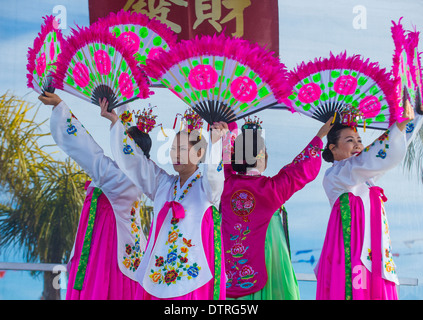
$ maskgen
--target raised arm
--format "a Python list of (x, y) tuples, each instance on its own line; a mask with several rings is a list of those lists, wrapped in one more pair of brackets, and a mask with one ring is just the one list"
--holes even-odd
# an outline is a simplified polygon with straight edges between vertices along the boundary
[(143, 151), (126, 132), (126, 128), (119, 118), (116, 113), (107, 111), (107, 102), (102, 101), (100, 104), (102, 116), (112, 121), (110, 133), (111, 139), (111, 148), (113, 156), (119, 167), (133, 182), (145, 194), (152, 200), (154, 200), (157, 189), (161, 182), (167, 179), (174, 179), (159, 167), (151, 160), (147, 159)]
[(58, 146), (68, 155), (78, 163), (91, 178), (95, 186), (101, 189), (111, 203), (117, 218), (126, 221), (131, 221), (131, 209), (134, 203), (141, 197), (142, 193), (122, 171), (118, 167), (114, 161), (105, 155), (102, 149), (73, 114), (69, 108), (57, 95), (46, 93), (46, 97), (40, 95), (40, 100), (45, 104), (54, 105), (50, 121), (51, 134)]
[(316, 135), (307, 145), (300, 154), (297, 155), (292, 162), (281, 169), (278, 174), (271, 178), (270, 179), (274, 193), (282, 206), (293, 194), (303, 188), (308, 183), (314, 180), (317, 176), (321, 168), (322, 158), (321, 154), (323, 145), (322, 139), (328, 134), (333, 125), (332, 121), (334, 117), (331, 117), (319, 130)]
[(302, 152), (297, 155), (292, 162), (281, 169), (278, 174), (270, 178), (270, 181), (276, 198), (281, 205), (285, 203), (294, 193), (300, 190), (308, 183), (314, 180), (317, 176), (320, 170), (322, 161), (321, 152), (323, 145), (323, 143), (320, 137), (316, 136), (309, 142)]
[(235, 174), (237, 173), (232, 169), (231, 158), (234, 145), (234, 142), (238, 134), (238, 127), (236, 123), (237, 122), (232, 122), (228, 124), (228, 131), (224, 136), (222, 139), (222, 159), (224, 171), (224, 175), (225, 179), (226, 179)]
[(211, 202), (218, 207), (223, 190), (224, 182), (224, 176), (222, 164), (222, 138), (226, 133), (228, 127), (226, 123), (221, 122), (211, 125), (210, 137), (205, 160), (203, 164), (204, 168), (203, 173), (202, 185), (210, 202)]
[(408, 100), (404, 108), (403, 121), (394, 123), (391, 127), (370, 145), (363, 150), (359, 155), (348, 158), (339, 162), (333, 167), (328, 170), (324, 182), (325, 188), (329, 188), (328, 183), (332, 184), (338, 188), (345, 190), (357, 185), (363, 183), (372, 179), (376, 180), (387, 171), (393, 168), (401, 162), (405, 155), (407, 148), (408, 142), (406, 138), (406, 129), (408, 124), (415, 119), (414, 111)]

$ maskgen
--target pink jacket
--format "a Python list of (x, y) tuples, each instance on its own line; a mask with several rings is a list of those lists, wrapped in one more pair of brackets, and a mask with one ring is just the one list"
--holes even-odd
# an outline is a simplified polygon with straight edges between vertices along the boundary
[(264, 252), (265, 238), (268, 225), (274, 212), (280, 207), (297, 191), (301, 189), (308, 183), (315, 179), (319, 172), (321, 165), (321, 149), (323, 144), (321, 138), (315, 137), (299, 155), (288, 165), (283, 168), (273, 178), (259, 175), (254, 176), (238, 174), (233, 171), (230, 164), (225, 164), (225, 182), (221, 200), (222, 226), (222, 237), (225, 256), (225, 267), (228, 280), (227, 285), (227, 296), (234, 298), (244, 296), (261, 290), (267, 282), (267, 275)]

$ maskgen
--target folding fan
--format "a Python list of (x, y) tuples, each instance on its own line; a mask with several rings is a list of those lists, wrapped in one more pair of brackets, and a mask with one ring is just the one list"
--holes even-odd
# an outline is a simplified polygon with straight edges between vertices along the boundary
[(41, 31), (34, 40), (33, 47), (28, 49), (27, 80), (27, 86), (34, 89), (37, 93), (42, 94), (46, 91), (53, 93), (55, 88), (52, 85), (52, 78), (51, 73), (56, 68), (54, 64), (57, 60), (62, 50), (65, 41), (63, 38), (61, 31), (58, 27), (58, 23), (53, 16), (47, 16), (42, 18), (45, 20), (41, 27)]
[(245, 40), (227, 37), (222, 34), (217, 36), (204, 36), (181, 42), (154, 59), (147, 58), (146, 69), (148, 75), (159, 80), (203, 118), (209, 124), (219, 121), (231, 122), (279, 103), (290, 94), (290, 89), (287, 85), (287, 72), (285, 66), (270, 52)]
[(139, 68), (132, 54), (126, 47), (126, 43), (118, 39), (109, 32), (99, 27), (93, 27), (87, 28), (78, 28), (78, 30), (72, 30), (72, 34), (68, 39), (58, 60), (56, 72), (53, 74), (54, 86), (92, 103), (99, 105), (98, 99), (107, 98), (109, 104), (108, 111), (139, 98), (143, 99), (152, 94), (148, 87), (148, 80), (144, 72)]
[[(125, 41), (130, 51), (134, 54), (135, 58), (140, 64), (145, 65), (147, 57), (153, 59), (176, 44), (177, 36), (168, 26), (155, 19), (151, 19), (146, 15), (134, 12), (132, 13), (122, 10), (117, 13), (111, 13), (105, 18), (99, 19), (95, 24), (103, 27), (111, 32), (118, 38)], [(157, 79), (151, 78), (151, 82), (157, 82)]]
[(403, 99), (400, 98), (404, 96), (410, 98), (410, 103), (415, 105), (417, 111), (419, 112), (421, 103), (422, 85), (422, 75), (420, 59), (420, 54), (418, 51), (419, 33), (415, 30), (414, 32), (408, 31), (407, 36), (401, 24), (401, 18), (397, 24), (392, 20), (393, 25), (391, 30), (395, 48), (393, 59), (393, 63), (392, 72), (394, 76), (399, 78), (399, 82), (397, 88), (397, 98), (400, 106), (400, 110), (402, 113), (403, 105)]
[(383, 130), (387, 129), (390, 125), (396, 121), (398, 107), (394, 90), (395, 83), (384, 69), (380, 69), (377, 63), (371, 63), (368, 58), (365, 62), (359, 55), (347, 56), (345, 52), (335, 56), (331, 52), (329, 58), (321, 59), (316, 59), (307, 63), (302, 63), (289, 73), (289, 82), (294, 92), (288, 97), (294, 110), (325, 123), (336, 112), (352, 107), (360, 111), (361, 117), (357, 122), (357, 126)]

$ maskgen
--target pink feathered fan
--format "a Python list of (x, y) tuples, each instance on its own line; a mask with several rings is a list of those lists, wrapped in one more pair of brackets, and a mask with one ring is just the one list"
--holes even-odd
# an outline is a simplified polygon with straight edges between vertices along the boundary
[[(93, 26), (98, 26), (113, 33), (119, 39), (125, 42), (129, 50), (134, 56), (138, 63), (144, 66), (147, 58), (153, 59), (159, 56), (162, 51), (167, 51), (176, 44), (177, 36), (168, 26), (155, 19), (151, 19), (146, 15), (139, 13), (121, 10), (117, 13), (111, 13), (106, 17), (98, 20)], [(153, 83), (158, 81), (155, 78), (150, 79)]]
[(289, 73), (289, 82), (293, 90), (288, 99), (291, 103), (292, 109), (320, 121), (325, 122), (337, 112), (338, 116), (343, 110), (354, 109), (360, 115), (360, 119), (356, 119), (358, 126), (384, 130), (396, 121), (398, 107), (394, 90), (395, 83), (387, 72), (379, 67), (378, 63), (371, 63), (368, 59), (364, 61), (359, 55), (348, 56), (345, 52), (335, 56), (331, 53), (329, 58), (322, 59), (316, 59), (307, 63), (302, 63)]
[(395, 89), (398, 106), (399, 104), (398, 116), (402, 115), (404, 100), (408, 98), (411, 104), (413, 104), (418, 112), (421, 105), (422, 75), (420, 59), (420, 54), (418, 51), (419, 33), (416, 31), (406, 33), (401, 23), (402, 17), (397, 24), (392, 20), (393, 25), (391, 28), (392, 36), (395, 48), (393, 58), (392, 75), (399, 80)]
[(138, 66), (132, 52), (127, 49), (126, 43), (118, 39), (108, 31), (101, 28), (92, 26), (91, 28), (78, 28), (78, 30), (72, 30), (72, 35), (68, 38), (57, 63), (57, 69), (54, 75), (54, 85), (58, 88), (95, 104), (99, 104), (98, 99), (107, 98), (109, 105), (109, 111), (115, 108), (139, 98), (144, 99), (153, 93), (148, 89), (149, 83), (145, 74)]
[(245, 40), (230, 38), (223, 35), (216, 36), (204, 36), (179, 43), (168, 52), (164, 52), (155, 59), (147, 59), (146, 68), (148, 75), (159, 80), (203, 118), (209, 124), (219, 121), (231, 122), (279, 103), (290, 94), (286, 81), (287, 72), (285, 66), (270, 52)]
[(60, 30), (58, 21), (52, 16), (46, 16), (41, 27), (41, 31), (35, 39), (32, 48), (28, 48), (27, 81), (27, 86), (35, 90), (37, 93), (42, 94), (46, 91), (53, 93), (55, 88), (52, 85), (52, 79), (51, 74), (56, 68), (55, 64), (61, 52), (65, 41)]

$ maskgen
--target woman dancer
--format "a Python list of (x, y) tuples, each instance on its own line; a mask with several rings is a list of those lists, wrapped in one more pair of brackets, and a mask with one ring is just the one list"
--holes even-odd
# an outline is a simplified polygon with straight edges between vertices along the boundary
[[(111, 133), (113, 154), (120, 167), (153, 202), (154, 216), (144, 257), (135, 275), (144, 290), (143, 299), (214, 299), (214, 290), (221, 290), (218, 298), (225, 299), (224, 281), (215, 284), (215, 279), (224, 279), (224, 267), (219, 274), (215, 274), (215, 254), (219, 255), (221, 248), (214, 246), (214, 227), (212, 206), (218, 207), (223, 186), (223, 172), (220, 165), (222, 153), (220, 138), (228, 126), (224, 123), (217, 123), (212, 126), (212, 137), (207, 147), (205, 139), (199, 132), (200, 124), (194, 113), (190, 114), (188, 130), (179, 132), (175, 137), (170, 152), (174, 169), (178, 175), (170, 175), (150, 160), (130, 141), (125, 144), (124, 129), (116, 116), (107, 111), (107, 104), (101, 104), (102, 115), (112, 121)], [(199, 163), (205, 156), (204, 167), (200, 168)]]
[[(414, 112), (408, 100), (404, 107), (403, 122), (396, 122), (371, 145), (364, 148), (354, 122), (343, 121), (344, 124), (337, 123), (328, 134), (328, 141), (323, 154), (324, 160), (335, 164), (325, 172), (323, 185), (332, 209), (328, 224), (327, 231), (320, 259), (316, 269), (317, 281), (317, 299), (356, 300), (382, 299), (387, 300), (398, 298), (395, 286), (398, 282), (395, 265), (392, 256), (388, 224), (384, 204), (387, 200), (382, 188), (375, 186), (375, 181), (387, 171), (393, 168), (401, 162), (406, 152), (408, 142), (421, 124), (420, 120), (416, 123), (410, 122), (414, 117)], [(341, 119), (348, 119), (348, 116), (341, 115)]]
[[(279, 215), (277, 210), (296, 192), (316, 178), (321, 166), (321, 149), (323, 145), (322, 139), (327, 133), (331, 126), (331, 119), (321, 128), (317, 134), (300, 154), (296, 157), (292, 163), (282, 168), (276, 176), (266, 177), (262, 175), (267, 165), (267, 154), (261, 128), (260, 123), (249, 119), (242, 128), (242, 132), (235, 140), (231, 164), (225, 164), (225, 185), (221, 200), (223, 246), (225, 250), (225, 264), (228, 281), (227, 286), (227, 297), (259, 300), (282, 299), (299, 299), (298, 286), (286, 244)], [(276, 242), (270, 241), (267, 234), (277, 236)]]
[[(142, 193), (118, 167), (115, 162), (106, 156), (101, 148), (76, 118), (65, 103), (58, 95), (46, 92), (38, 98), (45, 104), (53, 106), (50, 122), (51, 133), (58, 146), (78, 163), (86, 172), (92, 180), (87, 182), (86, 187), (87, 192), (80, 218), (75, 241), (68, 267), (69, 271), (68, 287), (66, 296), (66, 300), (131, 300), (139, 296), (141, 288), (135, 278), (134, 274), (140, 263), (145, 249), (146, 239), (142, 231), (139, 211)], [(141, 141), (145, 153), (148, 157), (150, 147)]]

